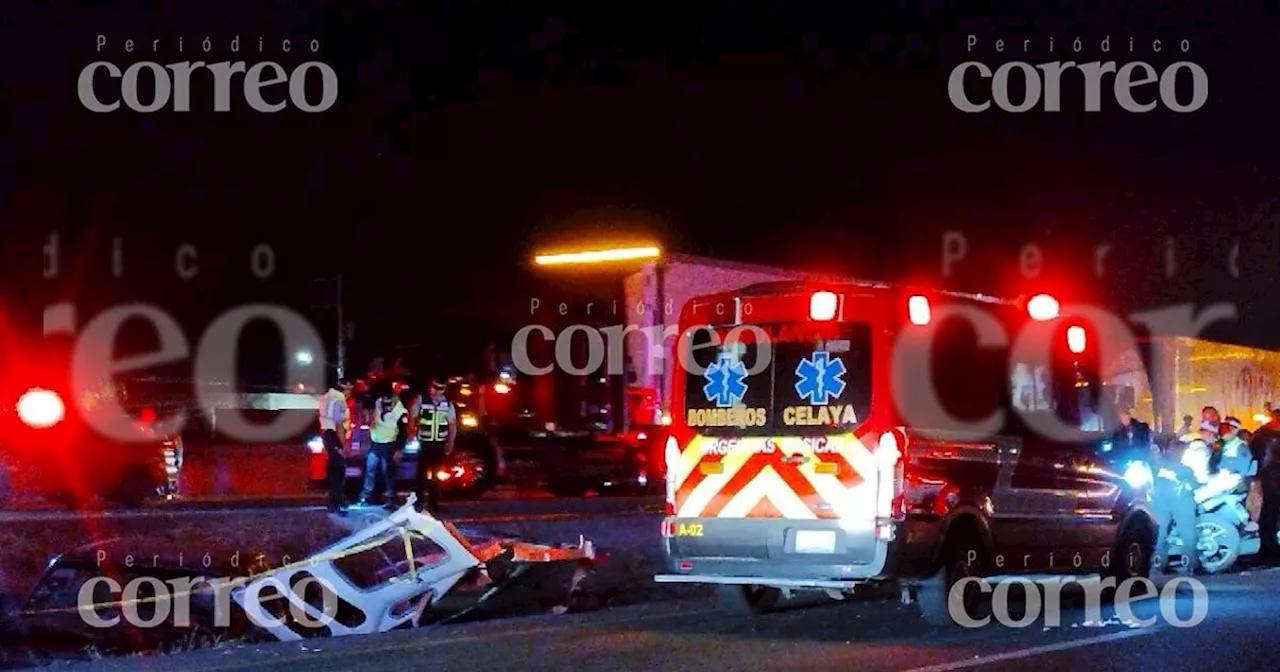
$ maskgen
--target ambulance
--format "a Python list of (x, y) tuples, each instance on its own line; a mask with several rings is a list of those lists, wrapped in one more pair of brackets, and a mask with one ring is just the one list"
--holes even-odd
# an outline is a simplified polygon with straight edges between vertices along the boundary
[[(666, 512), (662, 532), (667, 568), (657, 582), (714, 584), (724, 607), (743, 613), (762, 614), (795, 591), (822, 591), (836, 599), (867, 586), (893, 584), (934, 623), (955, 623), (946, 595), (965, 577), (1093, 573), (1124, 578), (1148, 575), (1156, 528), (1147, 501), (1150, 476), (1110, 460), (1101, 446), (1107, 431), (1099, 360), (1088, 323), (1074, 319), (1047, 293), (1014, 300), (862, 282), (819, 284), (803, 281), (763, 284), (695, 298), (684, 305), (672, 358), (680, 362), (673, 397), (677, 409), (666, 444)], [(963, 604), (974, 607), (982, 597), (976, 582), (967, 582)], [(1046, 433), (1047, 422), (1062, 431)]]

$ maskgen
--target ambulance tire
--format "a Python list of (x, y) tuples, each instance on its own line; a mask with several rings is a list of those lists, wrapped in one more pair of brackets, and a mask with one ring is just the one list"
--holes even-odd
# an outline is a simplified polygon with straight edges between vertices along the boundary
[[(960, 625), (951, 617), (950, 596), (953, 586), (965, 578), (983, 576), (988, 553), (978, 536), (965, 530), (957, 530), (949, 535), (940, 558), (940, 566), (934, 575), (916, 586), (916, 601), (924, 621), (930, 625), (956, 628)], [(990, 609), (989, 594), (982, 594), (977, 584), (971, 584), (964, 589), (963, 606), (970, 618), (981, 620)], [(978, 558), (972, 563), (969, 558)]]
[(773, 611), (782, 596), (779, 588), (755, 585), (718, 585), (716, 589), (717, 607), (724, 612), (737, 615), (760, 616)]

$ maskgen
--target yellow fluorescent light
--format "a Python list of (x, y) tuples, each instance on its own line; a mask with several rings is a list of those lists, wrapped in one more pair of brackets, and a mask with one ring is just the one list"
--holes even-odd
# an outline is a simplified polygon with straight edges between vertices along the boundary
[(636, 247), (589, 251), (549, 255), (539, 255), (535, 257), (535, 263), (539, 265), (556, 265), (590, 263), (656, 258), (661, 255), (658, 247)]

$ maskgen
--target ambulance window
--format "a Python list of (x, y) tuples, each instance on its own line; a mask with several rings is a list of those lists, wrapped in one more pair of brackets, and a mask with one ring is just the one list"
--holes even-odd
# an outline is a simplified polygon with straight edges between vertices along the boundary
[[(759, 344), (752, 342), (740, 342), (722, 345), (709, 329), (702, 328), (690, 331), (683, 337), (690, 340), (681, 354), (687, 363), (685, 391), (685, 405), (688, 416), (694, 420), (690, 424), (712, 434), (722, 431), (741, 431), (730, 424), (745, 421), (748, 429), (765, 427), (772, 404), (773, 380), (769, 352)], [(741, 385), (735, 384), (709, 387), (706, 372), (726, 365), (741, 364), (746, 376), (740, 379)], [(740, 410), (725, 411), (730, 406)]]
[(1055, 376), (1051, 366), (1037, 362), (1013, 361), (1010, 367), (1010, 407), (1017, 413), (1024, 414), (1053, 413), (1061, 421), (1087, 432), (1098, 432), (1104, 429), (1106, 421), (1103, 405), (1104, 397), (1101, 382), (1084, 371), (1063, 369)]
[(1006, 352), (1004, 348), (986, 348), (981, 346), (972, 325), (961, 319), (948, 319), (937, 326), (930, 355), (934, 391), (949, 420), (961, 424), (967, 424), (987, 418), (1001, 406), (1001, 400), (1008, 394), (1003, 381)]

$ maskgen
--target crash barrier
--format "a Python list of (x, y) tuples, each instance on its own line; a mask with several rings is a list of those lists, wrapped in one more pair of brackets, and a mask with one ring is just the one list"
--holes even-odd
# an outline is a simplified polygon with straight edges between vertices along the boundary
[[(479, 600), (486, 600), (520, 573), (518, 567), (561, 562), (577, 563), (574, 584), (597, 557), (592, 543), (580, 537), (577, 546), (549, 546), (506, 537), (474, 545), (451, 524), (415, 510), (416, 497), (411, 495), (405, 505), (387, 518), (362, 529), (308, 558), (253, 576), (226, 578), (184, 577), (166, 582), (151, 576), (138, 577), (124, 586), (109, 576), (97, 576), (80, 587), (75, 608), (19, 611), (22, 616), (77, 611), (90, 627), (109, 628), (124, 622), (139, 628), (166, 626), (192, 628), (192, 599), (213, 598), (214, 628), (232, 627), (231, 600), (241, 607), (249, 622), (284, 641), (319, 635), (368, 634), (421, 623), (423, 613), (462, 581), (487, 589)], [(122, 599), (96, 599), (100, 585)], [(154, 611), (145, 618), (138, 612), (141, 605), (154, 605)], [(138, 597), (142, 587), (149, 587), (155, 596)], [(501, 576), (491, 576), (492, 568), (500, 568)]]

